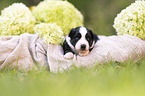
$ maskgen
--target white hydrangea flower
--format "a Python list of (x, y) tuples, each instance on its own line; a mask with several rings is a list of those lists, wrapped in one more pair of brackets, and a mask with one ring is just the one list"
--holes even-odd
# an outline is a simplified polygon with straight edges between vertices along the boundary
[(54, 45), (62, 44), (62, 43), (64, 40), (64, 34), (60, 27), (61, 26), (57, 26), (56, 23), (39, 23), (41, 24), (37, 24), (34, 28), (34, 31), (40, 35), (40, 37), (42, 37), (43, 38), (45, 43), (50, 44), (56, 44)]
[(122, 10), (121, 13), (117, 14), (117, 17), (115, 18), (113, 27), (116, 29), (118, 35), (128, 34), (131, 35), (138, 37), (142, 39), (145, 39), (145, 1), (143, 0), (137, 0), (139, 1), (135, 1), (135, 3), (133, 3), (125, 9)]
[(60, 26), (66, 37), (66, 35), (68, 35), (71, 29), (79, 26), (83, 26), (83, 16), (80, 11), (75, 8), (72, 4), (67, 1), (55, 0), (48, 0), (40, 2), (37, 6), (33, 7), (32, 12), (35, 17), (38, 24), (41, 23), (55, 23), (59, 26)]
[(19, 35), (23, 33), (34, 33), (34, 32), (33, 28), (36, 22), (35, 18), (32, 14), (28, 7), (27, 8), (24, 4), (20, 3), (15, 3), (10, 6), (1, 11), (0, 22), (0, 35)]

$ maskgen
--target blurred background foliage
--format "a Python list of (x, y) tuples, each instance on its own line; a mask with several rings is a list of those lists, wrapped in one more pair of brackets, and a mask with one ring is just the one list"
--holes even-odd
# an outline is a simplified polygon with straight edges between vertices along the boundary
[[(84, 16), (84, 25), (90, 29), (92, 29), (94, 33), (101, 35), (115, 35), (116, 33), (115, 29), (112, 27), (114, 20), (114, 19), (121, 10), (125, 8), (129, 5), (135, 1), (136, 0), (67, 0), (70, 2), (81, 11)], [(7, 7), (13, 3), (20, 2), (24, 3), (25, 4), (29, 7), (37, 5), (38, 3), (42, 1), (43, 0), (0, 0), (0, 10), (2, 10), (6, 7)]]

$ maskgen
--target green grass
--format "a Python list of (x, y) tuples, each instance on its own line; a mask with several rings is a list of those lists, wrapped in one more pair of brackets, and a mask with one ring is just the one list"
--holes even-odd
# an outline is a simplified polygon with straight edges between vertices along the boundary
[(145, 91), (145, 60), (141, 60), (140, 62), (131, 62), (131, 61), (120, 63), (116, 62), (112, 62), (101, 65), (96, 66), (90, 69), (82, 68), (77, 68), (75, 67), (71, 70), (62, 73), (54, 74), (50, 72), (44, 71), (33, 71), (26, 73), (21, 73), (14, 70), (13, 71), (9, 71), (1, 72), (0, 75), (0, 96), (144, 96), (145, 94), (144, 89)]

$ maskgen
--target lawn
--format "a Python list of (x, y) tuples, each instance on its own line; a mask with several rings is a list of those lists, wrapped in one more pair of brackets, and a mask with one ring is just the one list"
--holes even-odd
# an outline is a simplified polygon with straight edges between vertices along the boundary
[(16, 70), (10, 71), (1, 72), (0, 75), (0, 96), (145, 96), (145, 91), (144, 93), (145, 85), (145, 60), (141, 60), (140, 62), (133, 62), (129, 60), (129, 61), (121, 63), (117, 62), (111, 62), (101, 65), (101, 64), (94, 67), (90, 69), (82, 68), (77, 68), (75, 67), (71, 70), (60, 73), (55, 74), (47, 71), (33, 71), (26, 73), (17, 72)]

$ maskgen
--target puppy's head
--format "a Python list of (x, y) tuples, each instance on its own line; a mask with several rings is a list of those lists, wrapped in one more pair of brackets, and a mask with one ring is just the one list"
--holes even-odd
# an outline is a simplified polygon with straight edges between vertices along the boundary
[(71, 30), (69, 34), (66, 38), (66, 40), (68, 44), (75, 52), (81, 56), (86, 56), (94, 46), (94, 45), (98, 39), (97, 35), (93, 34), (94, 33), (90, 30), (84, 27), (78, 27), (76, 28)]

